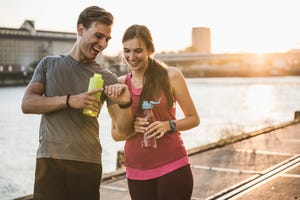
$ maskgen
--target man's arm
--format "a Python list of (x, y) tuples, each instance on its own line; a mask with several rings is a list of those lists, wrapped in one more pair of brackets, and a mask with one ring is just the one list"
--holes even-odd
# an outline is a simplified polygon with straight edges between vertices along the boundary
[(132, 112), (131, 107), (121, 109), (118, 104), (113, 104), (108, 107), (108, 111), (112, 119), (113, 123), (117, 127), (115, 127), (118, 132), (122, 134), (126, 134), (127, 135), (132, 133), (133, 129), (133, 116)]
[[(132, 126), (133, 126), (131, 122), (130, 121), (121, 121), (122, 125), (123, 123), (125, 127), (117, 127), (117, 125), (115, 121), (114, 122), (112, 115), (114, 115), (110, 113), (112, 120), (112, 125), (111, 132), (112, 138), (116, 141), (123, 141), (128, 139), (136, 135), (136, 133), (133, 129)], [(129, 129), (128, 131), (120, 132), (120, 129)], [(126, 127), (126, 124), (129, 125), (131, 123), (131, 126)], [(119, 106), (115, 104), (111, 106)], [(110, 108), (113, 109), (115, 108)]]
[[(113, 104), (109, 106), (108, 107), (108, 111), (111, 117), (113, 122), (116, 126), (117, 131), (120, 133), (128, 135), (129, 134), (133, 131), (133, 115), (131, 107), (130, 101), (131, 102), (130, 94), (127, 85), (123, 84), (116, 84), (114, 85), (106, 86), (105, 89), (105, 94), (111, 99), (118, 102), (118, 104)], [(128, 106), (123, 107), (122, 105), (127, 105), (125, 104), (130, 104), (130, 105)]]
[(66, 100), (67, 96), (65, 96), (47, 97), (43, 96), (45, 89), (45, 88), (44, 84), (36, 82), (31, 82), (27, 87), (24, 94), (22, 101), (22, 105), (21, 105), (23, 113), (28, 114), (26, 113), (35, 114), (41, 114), (55, 111), (66, 107)]
[(70, 108), (78, 109), (82, 109), (86, 108), (96, 112), (99, 112), (101, 106), (100, 104), (100, 100), (96, 98), (93, 94), (97, 92), (102, 91), (102, 89), (98, 89), (74, 95), (70, 95), (68, 99), (67, 99), (67, 95), (61, 96), (48, 97), (44, 96), (45, 88), (44, 84), (36, 82), (31, 82), (28, 86), (25, 91), (22, 102), (22, 109), (23, 113), (28, 114), (26, 113), (35, 114), (43, 114), (55, 111), (62, 109), (67, 108), (67, 100)]

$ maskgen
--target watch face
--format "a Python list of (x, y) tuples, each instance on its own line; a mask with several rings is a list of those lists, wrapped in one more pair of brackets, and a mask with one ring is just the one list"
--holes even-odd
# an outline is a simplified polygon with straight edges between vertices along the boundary
[(174, 121), (170, 120), (169, 122), (170, 126), (170, 132), (174, 132), (176, 128), (176, 123)]
[(171, 125), (172, 129), (175, 129), (176, 127), (176, 125), (174, 121), (171, 121)]

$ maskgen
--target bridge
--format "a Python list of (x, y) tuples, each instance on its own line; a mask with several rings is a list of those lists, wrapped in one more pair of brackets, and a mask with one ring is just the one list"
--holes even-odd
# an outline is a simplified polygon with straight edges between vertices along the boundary
[(208, 61), (225, 60), (223, 61), (230, 60), (255, 60), (264, 58), (267, 59), (271, 59), (269, 58), (275, 59), (294, 60), (292, 61), (300, 63), (300, 50), (299, 52), (277, 53), (261, 53), (263, 54), (255, 53), (242, 53), (232, 54), (228, 53), (220, 54), (214, 54), (195, 52), (191, 52), (169, 53), (163, 53), (157, 54), (156, 53), (155, 58), (159, 59), (167, 63), (168, 62), (179, 62), (200, 61)]
[(155, 54), (155, 57), (170, 66), (174, 66), (179, 68), (186, 74), (197, 76), (207, 76), (209, 72), (209, 76), (248, 76), (283, 75), (300, 75), (300, 51), (294, 51), (296, 52), (276, 53), (266, 53), (262, 54), (252, 53), (242, 53), (232, 54), (228, 53), (220, 54), (214, 54), (195, 52), (166, 53)]

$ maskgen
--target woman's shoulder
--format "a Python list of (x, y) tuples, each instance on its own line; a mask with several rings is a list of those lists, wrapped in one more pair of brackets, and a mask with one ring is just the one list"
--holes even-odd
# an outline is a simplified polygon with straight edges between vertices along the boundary
[(182, 76), (182, 74), (181, 70), (176, 67), (170, 66), (167, 67), (168, 74), (171, 79), (175, 78), (175, 79), (179, 77), (180, 76)]

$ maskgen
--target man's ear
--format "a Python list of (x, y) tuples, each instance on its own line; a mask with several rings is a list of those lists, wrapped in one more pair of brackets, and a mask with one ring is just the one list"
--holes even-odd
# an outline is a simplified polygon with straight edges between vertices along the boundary
[(82, 36), (84, 28), (82, 24), (78, 24), (80, 25), (77, 25), (77, 32), (79, 36)]

